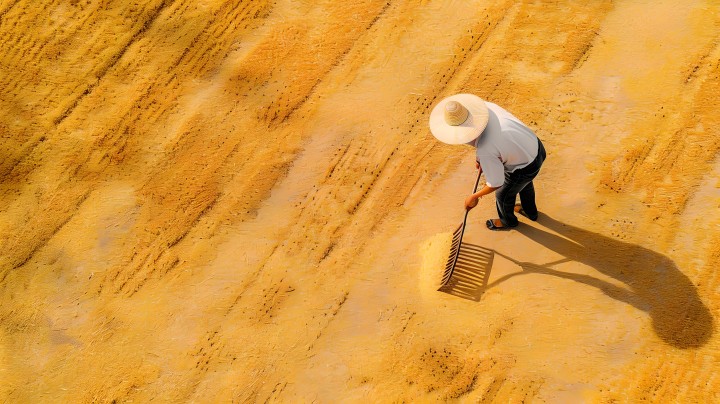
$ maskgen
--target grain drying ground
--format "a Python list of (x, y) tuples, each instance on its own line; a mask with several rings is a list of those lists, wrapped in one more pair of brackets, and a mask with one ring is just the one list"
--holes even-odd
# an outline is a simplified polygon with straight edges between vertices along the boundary
[[(0, 289), (0, 400), (10, 402), (196, 401), (201, 402), (396, 402), (401, 401), (538, 402), (720, 401), (720, 337), (717, 332), (720, 249), (720, 115), (720, 11), (716, 2), (508, 1), (379, 1), (1, 0), (0, 5)], [(438, 293), (430, 286), (440, 275), (446, 245), (441, 241), (462, 216), (462, 201), (474, 179), (472, 150), (439, 145), (426, 129), (429, 111), (443, 96), (467, 91), (504, 106), (536, 130), (548, 150), (548, 161), (537, 181), (541, 220), (496, 235), (484, 229), (483, 220), (495, 215), (491, 197), (472, 212), (466, 238), (486, 264), (481, 273), (467, 272), (464, 286)]]

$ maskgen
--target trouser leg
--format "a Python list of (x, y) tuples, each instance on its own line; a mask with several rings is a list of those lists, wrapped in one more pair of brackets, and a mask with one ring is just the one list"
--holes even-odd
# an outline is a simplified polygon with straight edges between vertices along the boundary
[(496, 191), (496, 206), (499, 217), (504, 227), (514, 227), (518, 225), (518, 220), (514, 212), (514, 207), (517, 195), (524, 184), (520, 184), (510, 180), (506, 174), (506, 179), (505, 184)]
[(533, 220), (537, 218), (538, 212), (537, 207), (535, 201), (535, 193), (533, 181), (530, 181), (519, 193), (522, 208), (527, 216)]

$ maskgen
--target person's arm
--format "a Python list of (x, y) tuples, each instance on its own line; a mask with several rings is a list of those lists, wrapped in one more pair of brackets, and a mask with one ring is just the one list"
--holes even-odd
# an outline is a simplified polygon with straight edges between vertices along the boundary
[(481, 190), (467, 197), (465, 201), (465, 206), (468, 211), (475, 207), (478, 203), (479, 199), (486, 195), (490, 194), (496, 191), (500, 187), (492, 187), (485, 185)]
[[(482, 172), (482, 165), (486, 165), (491, 170), (489, 175), (486, 171), (486, 176), (489, 180), (481, 190), (467, 197), (465, 201), (465, 207), (468, 211), (477, 205), (480, 198), (496, 191), (504, 183), (503, 166), (497, 158), (482, 159), (485, 156), (480, 156), (476, 161), (476, 167)], [(498, 186), (491, 186), (489, 181), (499, 184)], [(483, 164), (478, 161), (483, 159)]]

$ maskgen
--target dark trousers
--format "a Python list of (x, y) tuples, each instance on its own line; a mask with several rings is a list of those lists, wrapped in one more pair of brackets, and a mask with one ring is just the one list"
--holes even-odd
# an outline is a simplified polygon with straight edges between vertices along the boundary
[(538, 155), (528, 166), (518, 169), (511, 173), (505, 171), (505, 179), (504, 183), (500, 188), (496, 190), (496, 205), (500, 220), (505, 227), (514, 227), (518, 225), (518, 221), (514, 211), (515, 203), (517, 195), (519, 194), (522, 208), (527, 216), (533, 219), (537, 218), (538, 212), (535, 202), (535, 192), (533, 183), (533, 179), (537, 176), (546, 157), (546, 152), (541, 141), (538, 138)]

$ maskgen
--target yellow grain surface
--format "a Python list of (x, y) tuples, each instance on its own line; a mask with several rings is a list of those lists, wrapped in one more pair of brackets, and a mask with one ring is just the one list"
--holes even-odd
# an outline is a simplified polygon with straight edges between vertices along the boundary
[[(0, 0), (0, 364), (0, 401), (15, 402), (531, 402), (720, 402), (720, 337), (717, 332), (720, 249), (720, 9), (715, 1), (432, 1)], [(482, 273), (464, 272), (466, 294), (433, 291), (433, 270), (441, 276), (448, 236), (462, 217), (462, 202), (474, 180), (472, 150), (438, 144), (426, 128), (430, 110), (443, 96), (469, 91), (507, 108), (537, 131), (549, 153), (536, 186), (541, 217), (510, 232), (490, 233), (482, 223), (495, 215), (492, 197), (483, 199), (467, 221), (466, 240), (481, 252)]]

